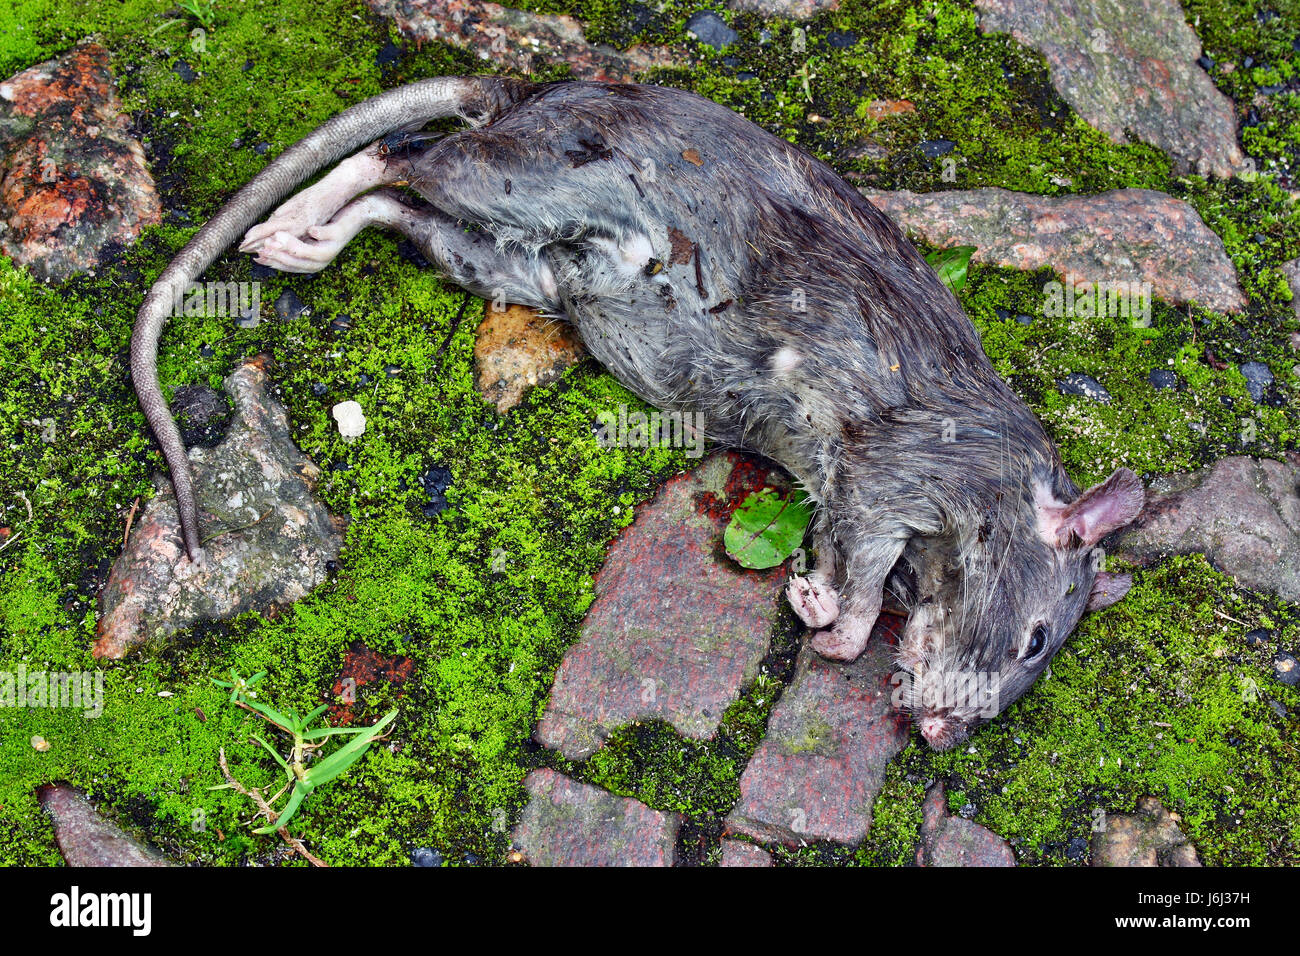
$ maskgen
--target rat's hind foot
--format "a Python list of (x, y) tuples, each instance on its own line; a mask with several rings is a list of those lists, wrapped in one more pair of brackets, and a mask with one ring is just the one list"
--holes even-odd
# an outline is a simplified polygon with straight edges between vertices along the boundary
[(838, 596), (835, 591), (821, 576), (817, 571), (805, 577), (798, 576), (791, 579), (786, 588), (787, 598), (798, 616), (808, 626), (814, 628), (824, 628), (834, 622), (839, 612)]
[(868, 618), (849, 615), (839, 617), (832, 628), (816, 631), (810, 639), (811, 646), (817, 653), (826, 658), (843, 661), (852, 661), (862, 654), (868, 644), (875, 621), (874, 617)]
[(277, 232), (261, 241), (256, 251), (256, 261), (284, 272), (299, 273), (316, 273), (330, 263), (357, 234), (370, 225), (393, 226), (402, 216), (405, 208), (390, 190), (379, 190), (356, 199), (348, 204), (326, 223), (309, 226), (301, 238), (286, 231)]
[[(299, 192), (278, 207), (266, 221), (249, 229), (239, 247), (242, 252), (256, 252), (282, 234), (301, 241), (310, 238), (309, 229), (328, 223), (356, 197), (376, 187), (397, 182), (404, 174), (404, 166), (387, 161), (379, 155), (377, 144), (342, 161), (316, 184)], [(315, 271), (299, 269), (287, 271)]]

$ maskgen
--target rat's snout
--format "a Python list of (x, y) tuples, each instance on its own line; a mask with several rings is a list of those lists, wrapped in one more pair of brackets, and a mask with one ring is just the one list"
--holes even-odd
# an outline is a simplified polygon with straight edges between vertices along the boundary
[(931, 748), (940, 751), (949, 749), (967, 738), (968, 727), (948, 709), (938, 710), (927, 709), (921, 714), (918, 723), (921, 734)]

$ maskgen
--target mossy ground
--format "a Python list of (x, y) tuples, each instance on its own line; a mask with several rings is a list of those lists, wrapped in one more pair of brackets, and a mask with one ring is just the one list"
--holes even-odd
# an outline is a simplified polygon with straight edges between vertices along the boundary
[[(671, 452), (598, 451), (590, 431), (597, 410), (634, 398), (588, 361), (502, 419), (472, 391), (472, 337), (483, 307), (401, 257), (388, 237), (365, 236), (319, 277), (267, 281), (264, 301), (292, 287), (312, 313), (244, 331), (218, 319), (180, 321), (163, 336), (160, 373), (166, 386), (218, 382), (241, 356), (268, 351), (302, 448), (327, 470), (322, 492), (330, 508), (354, 518), (338, 575), (278, 619), (247, 615), (107, 666), (105, 714), (93, 721), (67, 709), (0, 712), (0, 863), (58, 861), (34, 788), (60, 778), (84, 787), (181, 859), (209, 864), (287, 858), (278, 842), (248, 834), (242, 797), (215, 790), (219, 746), (246, 783), (270, 783), (277, 771), (247, 736), (258, 723), (226, 702), (209, 677), (268, 668), (264, 699), (308, 709), (327, 694), (351, 641), (413, 657), (418, 667), (400, 702), (382, 685), (364, 688), (363, 715), (403, 710), (392, 740), (308, 801), (293, 827), (329, 863), (401, 864), (414, 846), (435, 846), (453, 860), (503, 861), (528, 768), (544, 763), (690, 817), (682, 842), (703, 860), (792, 665), (797, 634), (790, 626), (711, 744), (685, 741), (659, 723), (626, 728), (585, 765), (572, 766), (527, 742), (563, 652), (574, 640), (607, 544), (663, 479), (690, 464)], [(942, 189), (939, 166), (914, 147), (925, 139), (953, 139), (958, 186), (995, 185), (1049, 194), (1141, 185), (1188, 200), (1223, 239), (1252, 305), (1239, 317), (1159, 306), (1145, 330), (1116, 319), (1043, 319), (1042, 276), (975, 266), (962, 297), (998, 367), (1042, 417), (1081, 482), (1127, 464), (1149, 477), (1238, 452), (1273, 456), (1296, 446), (1297, 381), (1286, 336), (1296, 327), (1278, 265), (1300, 254), (1300, 220), (1290, 193), (1300, 152), (1300, 94), (1258, 94), (1296, 75), (1300, 3), (1187, 2), (1216, 70), (1213, 78), (1237, 101), (1245, 145), (1263, 176), (1222, 182), (1175, 176), (1160, 151), (1138, 143), (1115, 144), (1076, 117), (1052, 90), (1042, 58), (1005, 37), (980, 35), (971, 3), (850, 1), (807, 24), (807, 50), (792, 50), (792, 24), (676, 0), (646, 14), (624, 0), (544, 0), (521, 5), (580, 16), (595, 41), (678, 41), (692, 11), (714, 8), (741, 33), (732, 49), (708, 53), (702, 70), (661, 72), (655, 80), (695, 88), (880, 188)], [(204, 218), (278, 152), (329, 115), (385, 87), (427, 75), (482, 71), (483, 61), (437, 45), (379, 57), (394, 35), (357, 0), (219, 2), (203, 53), (186, 36), (198, 23), (168, 3), (0, 0), (0, 77), (96, 36), (107, 46), (169, 211), (167, 220), (101, 273), (48, 289), (0, 259), (0, 343), (8, 373), (0, 387), (0, 526), (0, 670), (89, 670), (95, 594), (119, 548), (126, 514), (162, 463), (126, 380), (125, 353), (134, 313), (150, 281)], [(1140, 573), (1133, 594), (1113, 610), (1087, 619), (1034, 691), (962, 749), (938, 756), (914, 744), (892, 765), (867, 844), (855, 851), (818, 847), (778, 854), (784, 862), (908, 863), (926, 781), (939, 777), (1027, 862), (1069, 863), (1097, 812), (1128, 812), (1145, 792), (1180, 812), (1206, 863), (1300, 862), (1300, 771), (1294, 741), (1300, 696), (1271, 680), (1268, 647), (1245, 644), (1244, 632), (1262, 625), (1293, 651), (1300, 640), (1296, 609), (1241, 593), (1199, 558), (1181, 558)], [(361, 400), (372, 428), (351, 446), (338, 440), (328, 409), (341, 399)], [(426, 518), (418, 476), (433, 464), (451, 469), (450, 509)], [(1093, 374), (1115, 398), (1108, 406), (1059, 395), (1053, 381), (1069, 370)], [(1262, 406), (1250, 401), (1236, 363), (1265, 360), (1277, 379)], [(863, 102), (907, 98), (917, 112), (876, 123)], [(889, 153), (885, 160), (843, 159), (843, 148), (871, 138)], [(1187, 387), (1157, 392), (1145, 380), (1151, 368), (1174, 368)], [(247, 280), (247, 259), (229, 253), (207, 275)], [(832, 29), (860, 38), (843, 48), (827, 42)], [(1230, 365), (1220, 372), (1205, 361), (1206, 345)], [(198, 74), (189, 84), (173, 68), (181, 58)], [(352, 317), (351, 330), (328, 330), (340, 312)], [(42, 440), (40, 420), (55, 421), (54, 442)], [(1027, 327), (999, 315), (1035, 314)]]

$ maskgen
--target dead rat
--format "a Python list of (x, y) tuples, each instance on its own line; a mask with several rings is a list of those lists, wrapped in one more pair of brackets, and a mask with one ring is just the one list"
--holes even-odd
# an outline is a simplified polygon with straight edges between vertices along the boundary
[[(718, 104), (685, 91), (641, 85), (446, 77), (410, 84), (349, 108), (289, 149), (245, 186), (181, 251), (145, 297), (132, 338), (132, 370), (138, 395), (171, 468), (188, 556), (203, 560), (188, 460), (156, 380), (156, 346), (172, 302), (238, 236), (259, 261), (289, 272), (316, 272), (366, 226), (380, 225), (406, 236), (452, 282), (480, 296), (528, 305), (573, 322), (588, 350), (631, 390), (660, 408), (702, 412), (709, 439), (765, 455), (786, 467), (816, 502), (816, 571), (790, 581), (787, 594), (821, 655), (848, 660), (863, 652), (895, 569), (911, 611), (898, 656), (912, 676), (903, 696), (931, 747), (946, 748), (1025, 693), (1086, 611), (1113, 603), (1129, 589), (1129, 577), (1098, 570), (1093, 546), (1140, 512), (1144, 488), (1127, 468), (1081, 494), (1038, 421), (996, 374), (959, 303), (894, 224), (825, 165)], [(428, 121), (455, 115), (470, 127), (441, 138), (415, 135)], [(326, 176), (253, 224), (311, 174), (342, 159)], [(424, 201), (417, 207), (392, 187), (402, 184)]]

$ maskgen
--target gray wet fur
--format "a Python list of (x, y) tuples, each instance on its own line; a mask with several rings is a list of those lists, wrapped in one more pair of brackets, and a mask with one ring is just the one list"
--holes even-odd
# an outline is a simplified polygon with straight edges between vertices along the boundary
[[(822, 163), (708, 99), (665, 87), (578, 82), (539, 85), (479, 78), (466, 95), (477, 97), (479, 125), (431, 142), (391, 140), (368, 154), (385, 157), (385, 183), (406, 182), (428, 205), (400, 204), (383, 189), (355, 201), (386, 210), (365, 219), (408, 234), (451, 281), (488, 298), (498, 295), (572, 321), (590, 352), (635, 393), (660, 408), (702, 412), (709, 439), (764, 454), (789, 470), (817, 503), (818, 586), (838, 599), (838, 616), (814, 636), (814, 647), (843, 658), (859, 653), (889, 586), (912, 608), (898, 656), (914, 677), (904, 696), (932, 746), (951, 747), (991, 712), (988, 704), (925, 698), (924, 687), (968, 672), (994, 675), (996, 713), (1028, 690), (1088, 606), (1116, 600), (1128, 584), (1096, 569), (1091, 546), (1141, 508), (1141, 485), (1126, 469), (1082, 497), (1041, 425), (994, 371), (959, 303), (893, 223)], [(249, 226), (271, 203), (242, 201), (242, 191), (220, 215)], [(389, 112), (385, 128), (352, 137), (348, 149), (429, 118), (398, 124)]]

